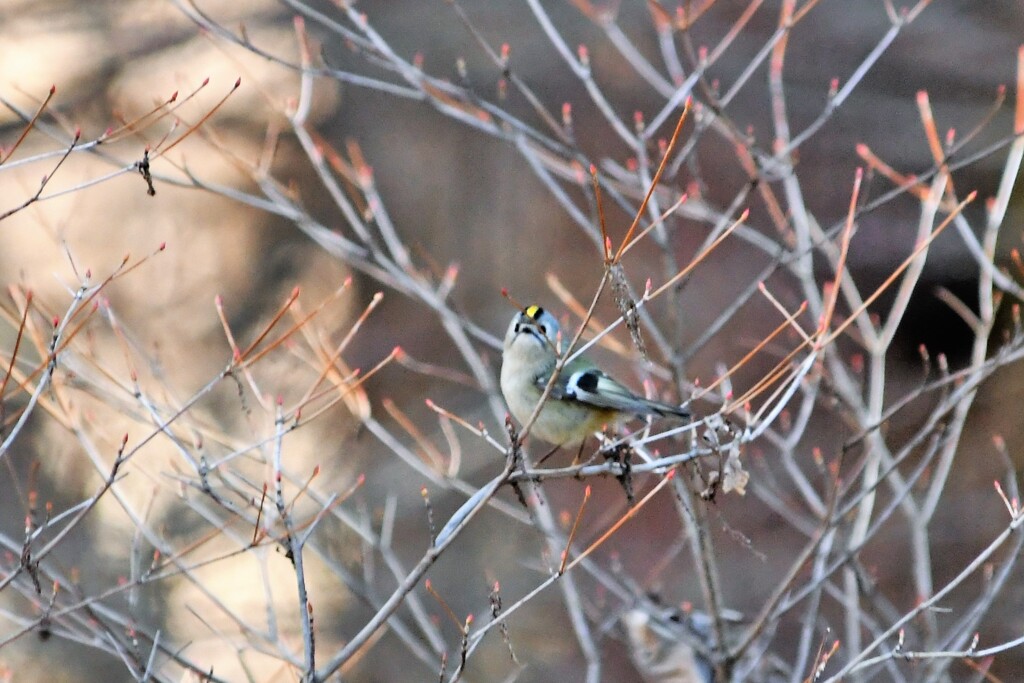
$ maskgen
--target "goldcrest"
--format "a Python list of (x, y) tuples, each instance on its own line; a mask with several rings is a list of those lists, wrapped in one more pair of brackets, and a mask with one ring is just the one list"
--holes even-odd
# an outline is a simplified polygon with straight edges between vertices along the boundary
[[(603, 429), (613, 429), (633, 417), (658, 416), (675, 416), (688, 419), (690, 412), (682, 407), (647, 399), (634, 393), (598, 368), (581, 355), (563, 367), (529, 433), (557, 446), (579, 443), (592, 434)], [(532, 305), (514, 316), (509, 325), (504, 341), (500, 385), (511, 414), (524, 426), (537, 406), (562, 353), (562, 340), (557, 319), (539, 306)]]

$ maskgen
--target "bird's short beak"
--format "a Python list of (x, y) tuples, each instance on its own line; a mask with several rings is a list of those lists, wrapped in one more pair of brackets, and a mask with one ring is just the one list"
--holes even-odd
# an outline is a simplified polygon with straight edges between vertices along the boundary
[(539, 333), (536, 327), (528, 317), (524, 315), (520, 315), (515, 328), (515, 333)]
[(540, 330), (538, 330), (536, 325), (529, 316), (524, 313), (519, 313), (519, 317), (515, 324), (515, 332), (517, 335), (524, 334), (529, 334), (539, 338), (542, 337)]
[(540, 332), (538, 327), (534, 320), (524, 313), (520, 313), (515, 328), (515, 334), (530, 334), (540, 342), (545, 344), (545, 336)]

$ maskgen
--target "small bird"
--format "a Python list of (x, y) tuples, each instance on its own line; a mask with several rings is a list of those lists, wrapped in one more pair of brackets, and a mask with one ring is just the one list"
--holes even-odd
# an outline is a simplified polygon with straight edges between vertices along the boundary
[[(648, 416), (667, 416), (690, 417), (690, 412), (681, 407), (647, 399), (637, 395), (602, 371), (581, 355), (562, 368), (540, 413), (530, 429), (530, 433), (556, 446), (580, 443), (588, 436), (606, 427), (613, 428), (633, 417)], [(504, 340), (500, 385), (511, 413), (521, 424), (525, 424), (535, 409), (562, 353), (562, 341), (558, 323), (554, 316), (539, 306), (531, 305), (512, 318)]]
[[(639, 608), (634, 608), (623, 614), (620, 620), (625, 629), (629, 654), (645, 683), (710, 683), (713, 679), (710, 663), (695, 653), (694, 648), (678, 633), (678, 629), (668, 630), (653, 619), (651, 614)], [(705, 641), (709, 634), (704, 633)]]

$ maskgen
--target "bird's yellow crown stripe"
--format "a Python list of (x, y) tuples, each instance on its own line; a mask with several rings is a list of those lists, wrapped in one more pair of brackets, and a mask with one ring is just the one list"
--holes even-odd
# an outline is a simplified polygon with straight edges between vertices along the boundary
[(543, 309), (539, 306), (535, 305), (531, 305), (525, 309), (525, 313), (532, 319), (536, 320), (539, 315), (541, 314)]

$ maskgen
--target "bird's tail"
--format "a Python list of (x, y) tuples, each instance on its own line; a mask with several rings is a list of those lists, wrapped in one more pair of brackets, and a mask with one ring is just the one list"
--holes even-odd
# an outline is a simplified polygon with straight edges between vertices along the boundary
[(687, 409), (681, 406), (646, 399), (642, 402), (645, 409), (642, 414), (649, 415), (657, 415), (663, 417), (675, 416), (685, 419), (692, 417), (692, 413)]

